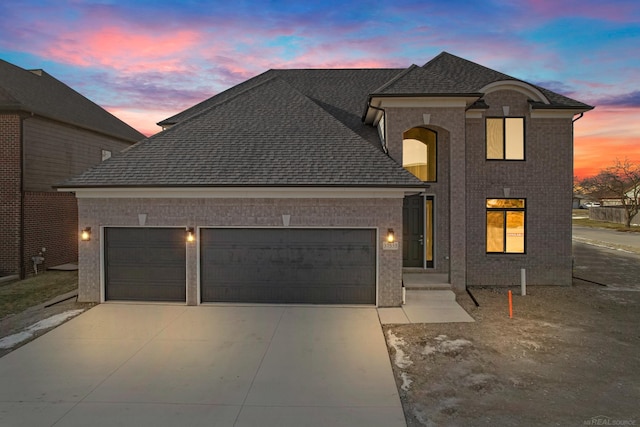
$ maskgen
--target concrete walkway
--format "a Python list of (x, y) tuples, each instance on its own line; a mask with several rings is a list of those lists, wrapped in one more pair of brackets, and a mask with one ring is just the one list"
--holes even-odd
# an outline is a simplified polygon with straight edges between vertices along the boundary
[(406, 304), (401, 307), (387, 308), (379, 308), (378, 312), (381, 324), (433, 323), (475, 322), (474, 320), (456, 301), (456, 297), (454, 292), (450, 290), (408, 290), (406, 293)]
[(403, 282), (406, 292), (405, 304), (400, 307), (388, 308), (379, 308), (378, 313), (381, 324), (434, 323), (474, 322), (473, 318), (456, 302), (456, 295), (451, 289), (448, 274), (442, 274), (422, 271), (424, 272), (403, 272)]
[(0, 426), (106, 426), (121, 425), (144, 426), (406, 426), (376, 308), (215, 306), (192, 307), (172, 305), (101, 304), (0, 359)]

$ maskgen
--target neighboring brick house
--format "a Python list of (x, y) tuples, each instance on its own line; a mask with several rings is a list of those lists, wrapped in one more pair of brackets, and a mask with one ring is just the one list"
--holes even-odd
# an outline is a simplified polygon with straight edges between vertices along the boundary
[(80, 225), (92, 233), (80, 246), (79, 298), (84, 301), (125, 300), (177, 301), (192, 305), (209, 302), (245, 302), (400, 305), (403, 272), (446, 272), (453, 287), (518, 284), (522, 267), (527, 269), (528, 284), (571, 284), (571, 216), (574, 117), (593, 107), (444, 52), (421, 67), (413, 65), (407, 69), (270, 70), (158, 124), (166, 130), (136, 145), (123, 155), (66, 182), (61, 190), (77, 192)]
[(67, 86), (41, 70), (25, 70), (0, 59), (0, 276), (24, 275), (33, 271), (32, 257), (39, 255), (44, 247), (44, 262), (39, 268), (77, 261), (77, 203), (73, 194), (56, 192), (53, 186), (99, 163), (111, 153), (116, 154), (144, 136)]

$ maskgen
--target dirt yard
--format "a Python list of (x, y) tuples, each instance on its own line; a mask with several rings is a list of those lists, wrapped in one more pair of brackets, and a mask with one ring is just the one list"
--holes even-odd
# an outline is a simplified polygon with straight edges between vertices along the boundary
[(528, 287), (526, 296), (519, 296), (520, 289), (513, 289), (513, 318), (509, 319), (507, 288), (475, 288), (471, 291), (481, 306), (476, 307), (466, 293), (458, 295), (458, 302), (476, 319), (475, 323), (391, 325), (385, 329), (395, 376), (409, 426), (525, 426), (640, 425), (640, 292), (615, 290), (577, 280), (572, 287)]
[[(75, 297), (53, 304), (59, 296), (77, 288), (77, 272), (54, 272), (50, 271), (37, 276), (33, 276), (22, 281), (0, 285), (0, 340), (13, 334), (20, 333), (38, 322), (59, 314), (73, 310), (86, 310), (95, 304), (77, 303)], [(33, 332), (31, 337), (10, 348), (0, 347), (0, 357), (14, 350), (47, 332), (53, 328), (43, 328)]]

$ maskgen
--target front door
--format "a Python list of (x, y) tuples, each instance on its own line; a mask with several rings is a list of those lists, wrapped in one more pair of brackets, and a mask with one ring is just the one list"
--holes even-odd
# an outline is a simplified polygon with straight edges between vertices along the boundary
[(403, 203), (403, 267), (407, 267), (434, 268), (434, 196), (416, 195), (405, 197)]
[(405, 197), (403, 203), (403, 267), (424, 267), (424, 197), (420, 195), (411, 196)]

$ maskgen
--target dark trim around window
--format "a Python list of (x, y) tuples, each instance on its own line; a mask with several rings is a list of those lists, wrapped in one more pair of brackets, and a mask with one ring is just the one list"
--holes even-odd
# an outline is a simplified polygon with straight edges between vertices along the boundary
[[(526, 161), (526, 118), (523, 116), (514, 116), (510, 117), (494, 116), (487, 116), (484, 121), (485, 127), (485, 136), (484, 140), (485, 156), (485, 161), (515, 162), (519, 162)], [(523, 131), (523, 159), (510, 159), (506, 158), (506, 128), (505, 123), (506, 119), (522, 119)], [(502, 119), (503, 144), (503, 158), (488, 158), (488, 144), (487, 119)]]
[[(485, 242), (484, 242), (486, 254), (513, 255), (525, 255), (527, 252), (527, 202), (526, 198), (487, 197), (485, 200), (485, 219), (484, 223), (485, 229)], [(507, 232), (508, 230), (506, 224), (507, 212), (523, 212), (524, 216), (523, 221), (523, 252), (507, 252)], [(504, 220), (503, 222), (502, 251), (489, 251), (488, 248), (488, 234), (487, 221), (489, 212), (502, 212)], [(513, 200), (523, 200), (523, 207), (512, 207), (508, 206), (502, 207), (488, 207), (488, 200)]]

